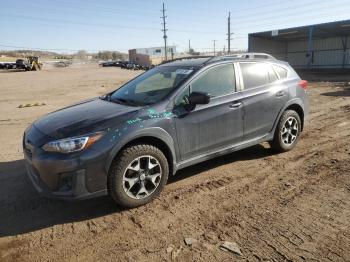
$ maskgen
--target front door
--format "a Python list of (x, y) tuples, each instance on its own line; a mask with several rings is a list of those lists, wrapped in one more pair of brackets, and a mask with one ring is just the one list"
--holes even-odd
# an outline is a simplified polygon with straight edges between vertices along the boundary
[[(175, 111), (175, 121), (178, 143), (181, 156), (181, 160), (185, 160), (220, 149), (239, 142), (242, 138), (243, 134), (242, 104), (237, 100), (236, 85), (236, 81), (233, 63), (223, 64), (208, 69), (193, 79), (189, 85), (183, 91), (176, 101), (175, 109), (180, 109)], [(187, 98), (190, 93), (195, 91), (205, 92), (210, 95), (211, 99), (209, 104), (203, 105), (197, 105), (195, 109), (189, 112), (181, 109), (183, 105), (187, 103)]]

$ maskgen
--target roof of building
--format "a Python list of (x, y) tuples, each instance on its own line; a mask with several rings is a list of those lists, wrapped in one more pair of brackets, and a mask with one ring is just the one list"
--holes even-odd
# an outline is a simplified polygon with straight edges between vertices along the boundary
[[(146, 50), (157, 49), (164, 49), (164, 46), (159, 46), (155, 47), (145, 47), (135, 48), (129, 49), (129, 51), (132, 50), (144, 50), (148, 49)], [(176, 50), (176, 45), (171, 45), (167, 46), (167, 48), (175, 48)]]
[(350, 35), (350, 20), (345, 20), (341, 21), (338, 21), (326, 23), (316, 24), (304, 26), (283, 29), (268, 31), (254, 33), (248, 34), (251, 36), (270, 39), (272, 38), (278, 40), (287, 41), (291, 39), (295, 40), (300, 39), (304, 39), (308, 37), (310, 27), (313, 27), (313, 33), (312, 35), (313, 39), (333, 37), (346, 36)]

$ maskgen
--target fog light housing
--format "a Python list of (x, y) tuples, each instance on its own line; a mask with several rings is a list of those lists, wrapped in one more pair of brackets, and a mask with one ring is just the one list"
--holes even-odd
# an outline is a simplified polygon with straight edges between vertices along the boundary
[(72, 190), (73, 186), (73, 173), (62, 173), (61, 172), (59, 181), (58, 190), (61, 192), (68, 192)]

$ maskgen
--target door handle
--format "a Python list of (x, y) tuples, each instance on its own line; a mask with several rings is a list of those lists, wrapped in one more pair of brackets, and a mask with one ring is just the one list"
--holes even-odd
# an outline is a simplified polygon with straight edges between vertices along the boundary
[(234, 102), (229, 105), (230, 110), (231, 109), (234, 109), (240, 107), (242, 104), (242, 102), (237, 102), (239, 101), (235, 102)]
[(280, 91), (276, 93), (277, 98), (278, 97), (281, 97), (285, 95), (285, 92), (284, 91)]

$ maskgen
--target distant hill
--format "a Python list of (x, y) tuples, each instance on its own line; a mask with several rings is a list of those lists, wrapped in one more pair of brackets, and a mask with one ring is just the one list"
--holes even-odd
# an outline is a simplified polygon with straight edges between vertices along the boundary
[(28, 50), (21, 50), (1, 51), (0, 49), (0, 57), (18, 58), (22, 58), (30, 56), (37, 56), (43, 59), (72, 59), (76, 58), (82, 60), (125, 60), (129, 57), (127, 54), (116, 51), (101, 51), (97, 53), (89, 53), (83, 50), (77, 52), (73, 54), (62, 54), (55, 52), (48, 51)]
[(33, 56), (37, 56), (45, 58), (54, 58), (58, 56), (63, 56), (59, 54), (54, 52), (46, 51), (27, 50), (14, 50), (12, 51), (0, 51), (0, 56), (15, 57), (17, 58), (22, 57)]

